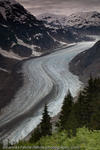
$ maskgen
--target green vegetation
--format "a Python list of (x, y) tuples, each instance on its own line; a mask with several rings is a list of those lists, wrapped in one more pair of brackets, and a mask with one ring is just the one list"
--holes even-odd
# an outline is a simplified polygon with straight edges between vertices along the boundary
[(76, 102), (74, 106), (76, 117), (78, 122), (78, 126), (80, 127), (84, 126), (92, 130), (99, 130), (100, 128), (100, 110), (99, 112), (100, 108), (100, 78), (98, 78), (92, 79), (92, 76), (88, 82), (88, 84), (81, 92), (78, 99), (77, 104)]
[(71, 113), (73, 102), (73, 96), (72, 98), (71, 94), (69, 90), (68, 93), (64, 100), (60, 115), (59, 119), (58, 124), (57, 124), (60, 130), (66, 129), (67, 123), (69, 118), (69, 114)]
[(87, 128), (83, 127), (84, 128), (79, 128), (77, 131), (77, 135), (75, 137), (73, 136), (72, 135), (70, 139), (67, 135), (67, 131), (65, 130), (58, 132), (49, 137), (49, 136), (44, 137), (40, 139), (41, 140), (37, 142), (36, 145), (45, 146), (52, 146), (56, 147), (57, 146), (62, 147), (60, 146), (65, 147), (69, 147), (69, 150), (72, 146), (73, 148), (76, 147), (76, 149), (79, 149), (80, 146), (80, 149), (85, 150), (100, 150), (100, 131), (93, 131), (93, 132), (88, 130)]
[(35, 129), (33, 134), (29, 142), (21, 142), (17, 145), (20, 146), (35, 146), (42, 147), (40, 146), (49, 147), (53, 147), (51, 148), (60, 147), (65, 148), (68, 150), (74, 149), (79, 150), (100, 150), (100, 78), (95, 78), (94, 80), (91, 76), (90, 78), (87, 85), (80, 93), (78, 97), (77, 102), (74, 103), (70, 91), (68, 91), (68, 93), (64, 100), (59, 119), (58, 120), (56, 124), (57, 126), (55, 131), (52, 135), (52, 128), (51, 119), (49, 115), (47, 105), (45, 105), (45, 106), (42, 119), (40, 125)]
[(50, 121), (51, 121), (51, 119), (48, 113), (48, 110), (47, 105), (45, 105), (43, 114), (42, 115), (42, 119), (40, 124), (34, 131), (34, 133), (30, 139), (30, 142), (35, 142), (39, 140), (42, 136), (52, 135), (52, 125)]
[(43, 116), (42, 120), (40, 124), (41, 128), (41, 136), (51, 135), (52, 133), (52, 125), (50, 121), (51, 119), (48, 113), (47, 105), (45, 105), (44, 112), (43, 111)]
[[(22, 146), (23, 147), (27, 146), (26, 150), (31, 150), (28, 147), (28, 146), (33, 147), (33, 150), (34, 150), (34, 145), (35, 146), (42, 147), (66, 147), (66, 150), (100, 150), (100, 131), (95, 130), (93, 131), (88, 130), (87, 128), (83, 127), (84, 128), (80, 128), (77, 130), (77, 134), (74, 138), (73, 135), (70, 139), (67, 135), (67, 131), (65, 130), (57, 132), (50, 136), (47, 136), (43, 137), (37, 142), (32, 143), (28, 142), (19, 142), (19, 144), (15, 146), (19, 146), (20, 147), (19, 150), (22, 150)], [(12, 150), (16, 150), (14, 149), (12, 148)], [(74, 149), (71, 149), (72, 148)]]

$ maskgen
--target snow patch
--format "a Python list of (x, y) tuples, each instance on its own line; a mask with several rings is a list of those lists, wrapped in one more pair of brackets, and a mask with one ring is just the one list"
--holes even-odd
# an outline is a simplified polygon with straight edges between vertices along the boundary
[(12, 52), (13, 51), (9, 51), (9, 52), (4, 50), (0, 48), (0, 54), (1, 54), (6, 57), (19, 60), (22, 60), (22, 58), (18, 55)]
[(85, 25), (86, 26), (94, 25), (95, 26), (100, 26), (100, 13), (95, 11), (91, 12), (81, 12), (75, 13), (69, 16), (58, 15), (48, 14), (43, 14), (38, 16), (38, 19), (44, 21), (46, 27), (50, 28), (55, 27), (53, 28), (57, 27), (55, 28), (59, 27), (64, 28), (72, 26), (75, 26), (81, 28)]
[(44, 34), (38, 33), (34, 35), (34, 38), (38, 40), (39, 39), (43, 37), (43, 35)]

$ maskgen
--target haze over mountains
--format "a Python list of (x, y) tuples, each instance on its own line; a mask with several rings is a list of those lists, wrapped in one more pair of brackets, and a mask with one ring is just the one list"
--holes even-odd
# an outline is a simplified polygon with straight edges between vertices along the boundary
[(86, 40), (88, 40), (87, 34), (88, 35), (100, 34), (100, 13), (95, 11), (91, 12), (81, 12), (73, 14), (69, 16), (65, 16), (49, 14), (43, 14), (38, 16), (38, 19), (44, 22), (45, 25), (48, 29), (49, 33), (53, 36), (58, 40), (60, 40), (64, 42), (76, 42)]
[(27, 9), (34, 15), (37, 15), (35, 16), (45, 13), (49, 12), (47, 13), (50, 13), (60, 15), (67, 15), (67, 16), (72, 14), (72, 13), (88, 11), (99, 11), (100, 13), (100, 0), (16, 0), (18, 1)]
[(48, 51), (52, 50), (56, 48), (62, 44), (62, 42), (69, 43), (76, 42), (90, 39), (85, 35), (90, 34), (95, 34), (100, 33), (100, 13), (96, 12), (86, 12), (82, 13), (74, 14), (68, 17), (64, 16), (60, 16), (48, 14), (41, 15), (37, 17), (37, 18), (32, 15), (21, 5), (17, 2), (13, 0), (0, 0), (0, 21), (1, 19), (0, 26), (0, 34), (1, 32), (0, 40), (0, 44), (1, 50), (0, 50), (3, 54), (2, 50), (6, 50), (7, 52), (6, 57), (10, 51), (11, 55), (10, 56), (31, 57), (29, 56), (36, 55), (40, 55), (45, 52)]
[(49, 24), (53, 26), (62, 27), (70, 27), (83, 28), (81, 27), (85, 26), (87, 27), (91, 25), (94, 26), (99, 26), (100, 24), (100, 13), (96, 11), (91, 11), (89, 12), (79, 12), (72, 14), (68, 16), (59, 15), (49, 14), (48, 13), (39, 15), (38, 18), (39, 19), (43, 21), (45, 22), (43, 23)]

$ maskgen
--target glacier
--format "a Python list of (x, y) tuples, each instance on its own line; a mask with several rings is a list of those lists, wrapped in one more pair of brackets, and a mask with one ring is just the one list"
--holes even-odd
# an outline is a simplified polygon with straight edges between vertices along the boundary
[(22, 88), (18, 91), (11, 103), (7, 106), (5, 108), (2, 112), (0, 116), (0, 140), (2, 140), (6, 143), (9, 139), (9, 142), (14, 143), (18, 142), (19, 140), (23, 139), (40, 123), (43, 111), (44, 105), (46, 103), (48, 104), (48, 108), (51, 116), (52, 117), (56, 115), (60, 112), (61, 108), (64, 98), (67, 93), (68, 89), (71, 91), (73, 97), (74, 97), (78, 94), (79, 90), (83, 87), (83, 83), (79, 80), (78, 76), (72, 74), (69, 70), (69, 62), (79, 53), (93, 46), (96, 41), (92, 41), (90, 42), (80, 42), (72, 46), (61, 49), (52, 53), (51, 54), (33, 59), (28, 60), (23, 64), (22, 68), (23, 69), (19, 71), (22, 72), (24, 76), (24, 84)]

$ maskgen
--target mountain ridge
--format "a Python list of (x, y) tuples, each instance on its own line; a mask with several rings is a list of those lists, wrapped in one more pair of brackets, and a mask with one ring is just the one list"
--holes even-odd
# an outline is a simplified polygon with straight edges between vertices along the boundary
[(86, 82), (90, 76), (91, 74), (93, 77), (97, 77), (100, 76), (100, 70), (97, 68), (100, 68), (100, 40), (97, 42), (96, 42), (94, 46), (88, 50), (85, 51), (77, 55), (70, 63), (70, 68), (71, 72), (72, 72), (80, 77), (81, 80)]
[[(24, 49), (25, 49), (24, 53), (22, 49), (21, 55), (22, 54), (25, 58), (26, 57), (33, 54), (34, 56), (34, 51), (43, 51), (50, 50), (56, 47), (58, 43), (49, 35), (42, 21), (37, 20), (35, 16), (31, 15), (24, 7), (17, 2), (13, 0), (4, 0), (6, 1), (0, 0), (0, 21), (1, 19), (0, 26), (0, 34), (1, 32), (0, 41), (0, 47), (5, 50), (9, 51), (10, 50), (14, 51), (18, 43), (18, 48), (19, 46)], [(6, 41), (6, 46), (5, 44)], [(19, 56), (19, 53), (18, 54)]]
[(64, 42), (76, 42), (90, 40), (88, 36), (89, 35), (94, 35), (99, 34), (100, 36), (100, 13), (95, 11), (91, 11), (93, 12), (81, 12), (75, 13), (69, 16), (58, 15), (50, 14), (43, 14), (38, 16), (37, 18), (42, 21), (43, 21), (48, 30), (50, 34), (56, 38), (56, 39), (60, 41), (60, 40)]

